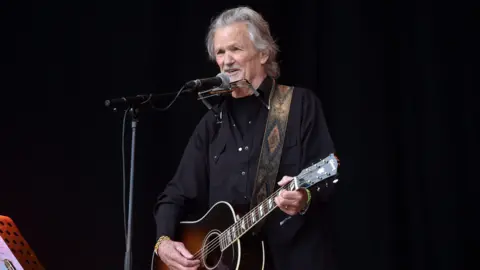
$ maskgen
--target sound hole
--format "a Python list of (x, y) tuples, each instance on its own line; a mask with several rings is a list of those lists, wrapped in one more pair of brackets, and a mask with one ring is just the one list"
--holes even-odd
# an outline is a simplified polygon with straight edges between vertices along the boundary
[(205, 239), (203, 247), (203, 260), (205, 268), (209, 269), (213, 269), (217, 267), (221, 260), (222, 254), (219, 243), (219, 236), (220, 232), (218, 231), (213, 231), (209, 233)]

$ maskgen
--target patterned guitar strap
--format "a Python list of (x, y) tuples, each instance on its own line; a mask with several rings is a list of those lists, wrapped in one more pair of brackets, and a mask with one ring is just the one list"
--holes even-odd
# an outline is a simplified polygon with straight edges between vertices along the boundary
[[(250, 208), (252, 208), (266, 199), (268, 195), (272, 194), (276, 188), (276, 181), (283, 148), (287, 125), (293, 91), (293, 87), (282, 85), (275, 86), (274, 81), (274, 87), (270, 93), (269, 99), (270, 107), (265, 129), (258, 165), (257, 173), (252, 196)], [(265, 221), (265, 218), (257, 224), (253, 230), (258, 232)]]

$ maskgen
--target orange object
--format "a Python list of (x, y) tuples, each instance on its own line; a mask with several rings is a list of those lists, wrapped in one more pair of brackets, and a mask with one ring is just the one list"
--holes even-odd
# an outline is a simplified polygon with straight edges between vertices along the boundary
[(4, 216), (0, 215), (0, 235), (6, 243), (8, 247), (21, 265), (25, 270), (42, 270), (46, 269), (40, 264), (35, 254), (27, 242), (23, 237), (20, 232), (11, 218)]

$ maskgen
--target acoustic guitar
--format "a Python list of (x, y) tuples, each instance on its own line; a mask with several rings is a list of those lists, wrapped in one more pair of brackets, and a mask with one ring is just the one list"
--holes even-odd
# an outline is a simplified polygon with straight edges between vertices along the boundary
[[(274, 199), (282, 189), (295, 190), (302, 188), (309, 188), (315, 186), (319, 189), (321, 184), (326, 186), (337, 183), (337, 179), (339, 162), (333, 153), (329, 156), (303, 170), (286, 185), (280, 188), (244, 215), (240, 216), (228, 202), (221, 201), (212, 206), (202, 218), (194, 221), (183, 221), (179, 223), (177, 241), (182, 242), (195, 258), (200, 260), (201, 264), (199, 269), (218, 270), (260, 270), (264, 268), (265, 258), (264, 244), (254, 233), (248, 233), (257, 223), (277, 208)], [(167, 265), (162, 262), (158, 256), (154, 254), (152, 260), (152, 269), (161, 270), (169, 269)]]

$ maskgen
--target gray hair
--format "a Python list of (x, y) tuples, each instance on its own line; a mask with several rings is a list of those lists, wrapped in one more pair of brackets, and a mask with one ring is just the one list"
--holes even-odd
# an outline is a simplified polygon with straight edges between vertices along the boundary
[(278, 47), (270, 33), (269, 25), (259, 13), (248, 7), (240, 7), (227, 10), (222, 13), (212, 21), (206, 39), (206, 44), (209, 56), (211, 60), (215, 60), (215, 56), (213, 40), (215, 32), (218, 28), (224, 27), (237, 22), (246, 22), (248, 29), (250, 38), (257, 50), (266, 52), (269, 57), (265, 64), (266, 74), (274, 78), (278, 78), (280, 74), (279, 66), (276, 60), (276, 55), (279, 50)]

